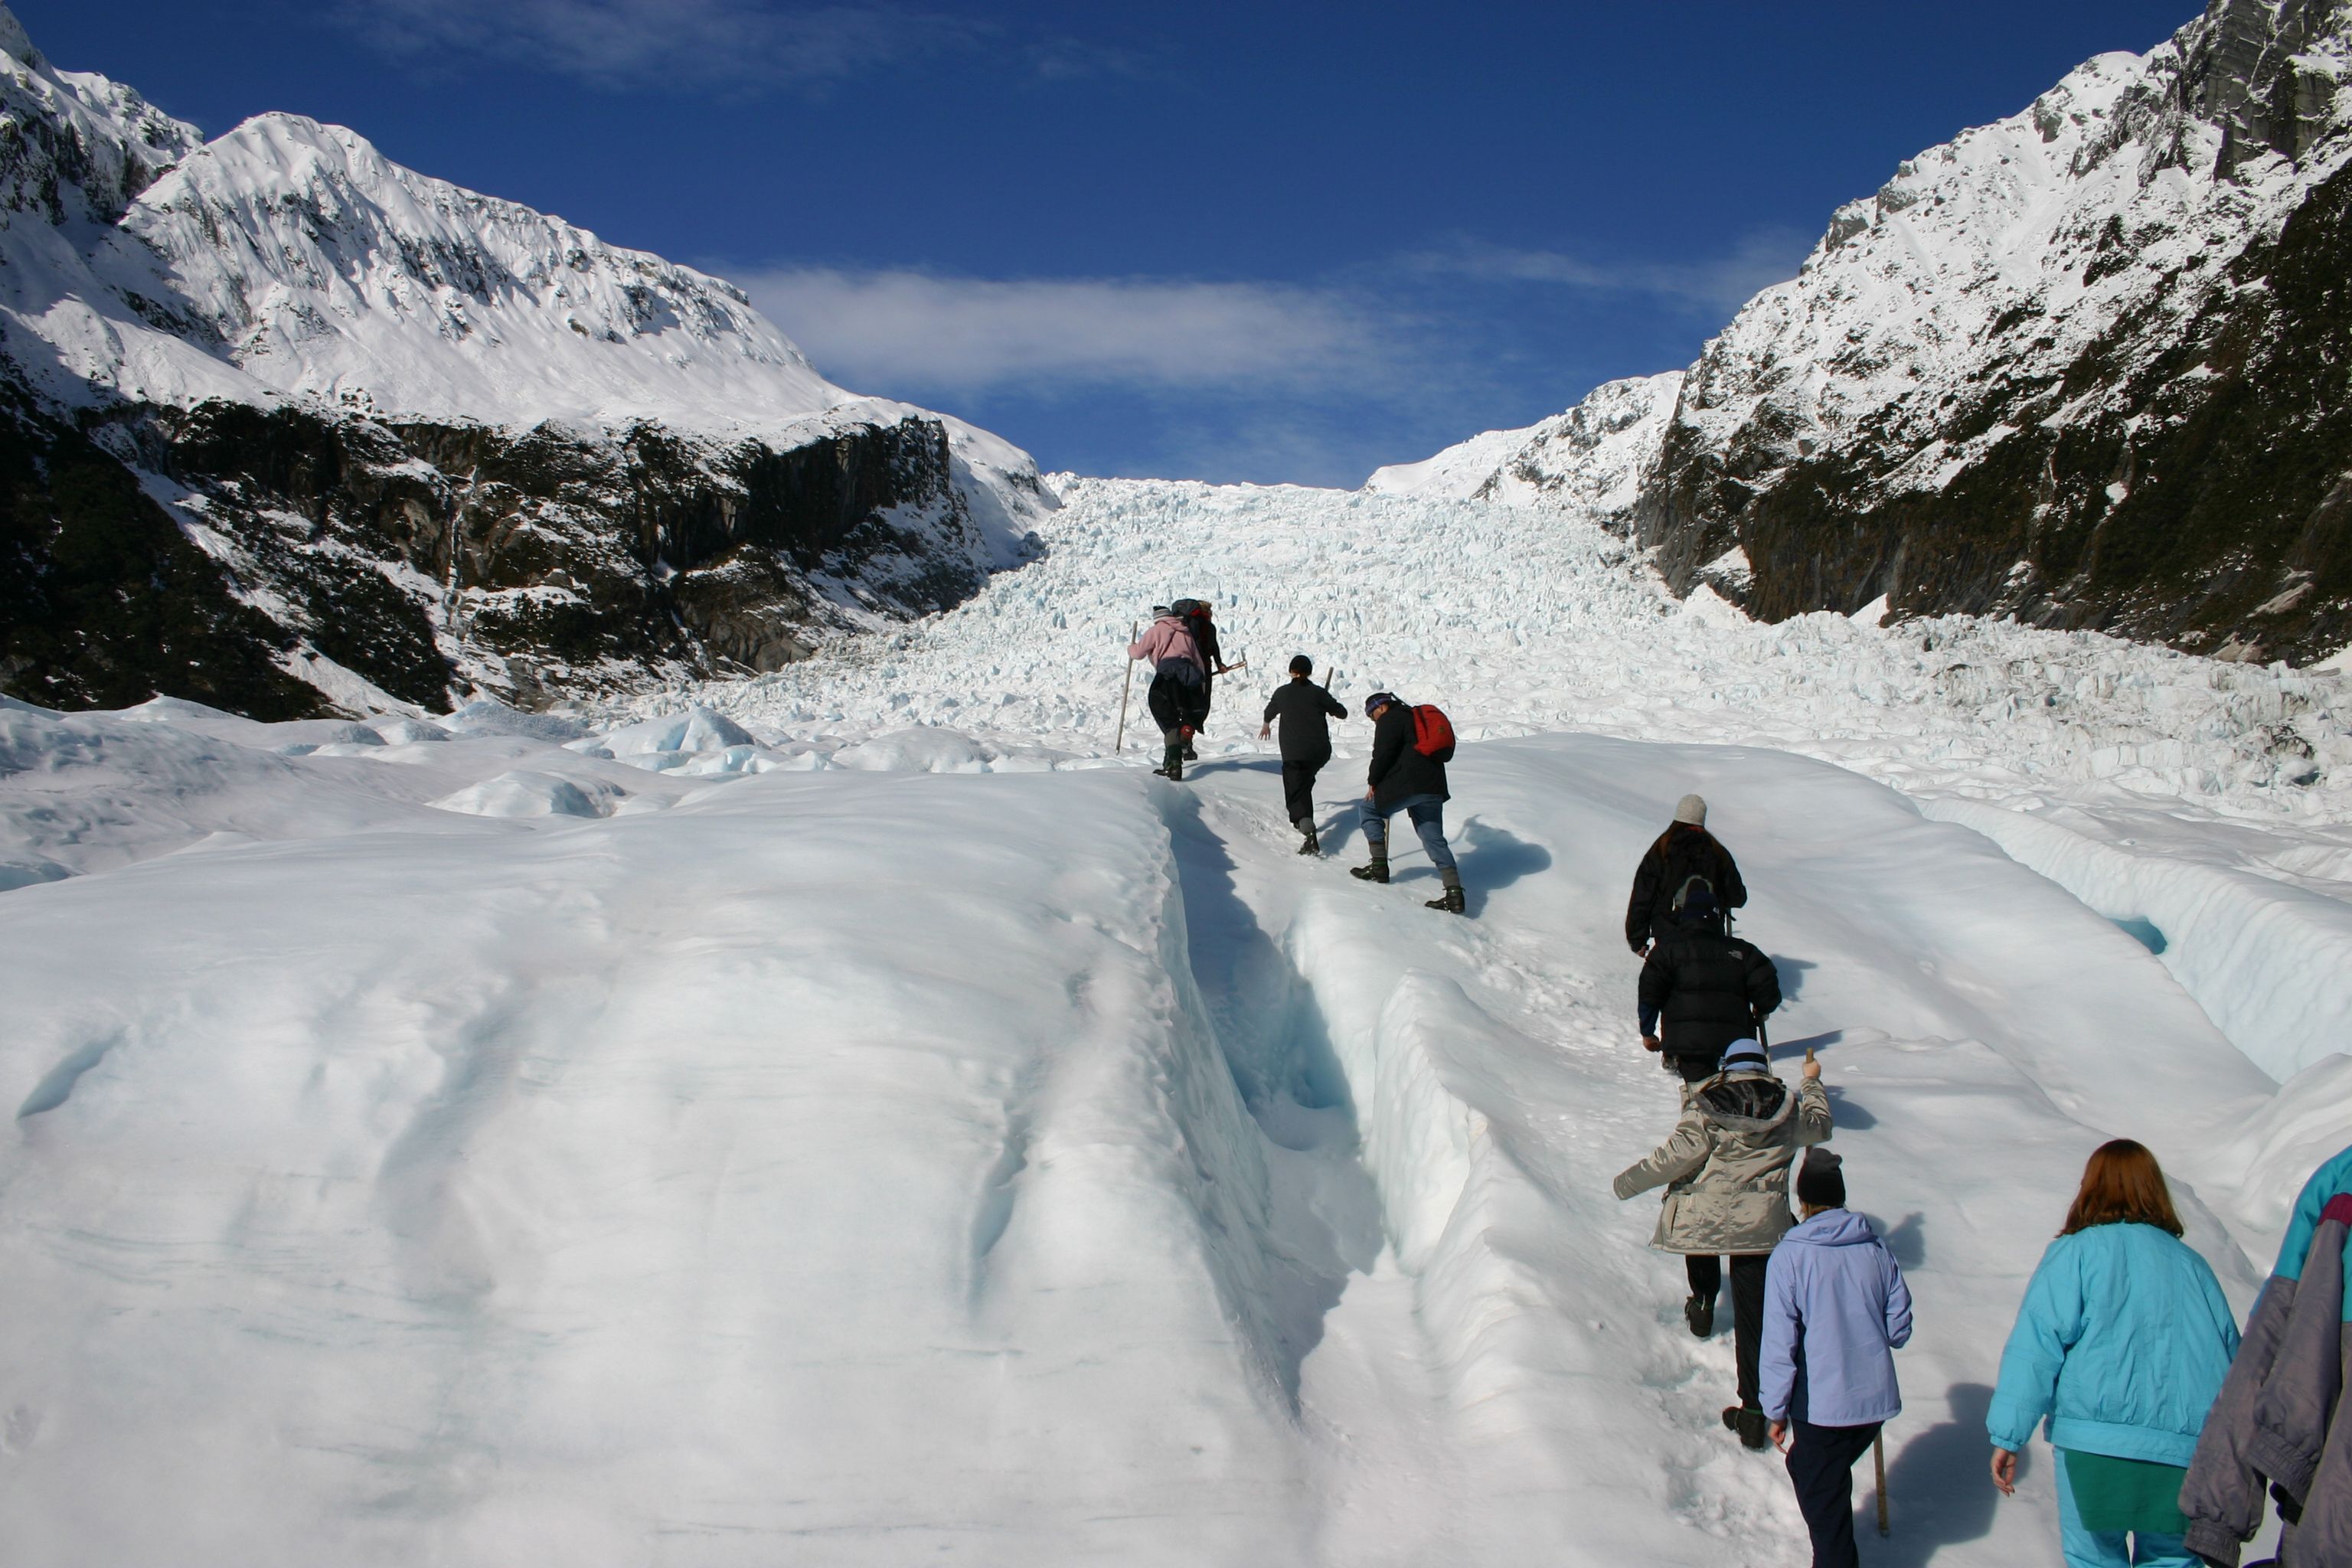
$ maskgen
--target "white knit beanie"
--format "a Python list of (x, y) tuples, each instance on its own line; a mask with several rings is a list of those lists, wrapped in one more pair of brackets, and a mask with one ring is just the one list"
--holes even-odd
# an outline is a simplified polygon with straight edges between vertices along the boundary
[(1675, 822), (1696, 826), (1705, 826), (1706, 805), (1704, 798), (1695, 793), (1682, 796), (1673, 816)]

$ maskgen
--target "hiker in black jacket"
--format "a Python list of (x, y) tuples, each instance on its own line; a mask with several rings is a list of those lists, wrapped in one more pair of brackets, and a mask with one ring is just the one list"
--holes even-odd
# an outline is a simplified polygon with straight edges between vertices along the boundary
[(1677, 805), (1673, 824), (1648, 849), (1636, 871), (1624, 931), (1630, 946), (1637, 956), (1646, 953), (1654, 938), (1661, 939), (1674, 928), (1670, 914), (1675, 901), (1694, 875), (1705, 879), (1717, 910), (1715, 931), (1723, 931), (1723, 913), (1746, 906), (1748, 893), (1730, 854), (1705, 828), (1706, 803), (1697, 795), (1685, 795)]
[(1275, 692), (1266, 704), (1260, 737), (1266, 738), (1277, 718), (1281, 722), (1280, 749), (1286, 813), (1304, 838), (1298, 854), (1320, 855), (1314, 813), (1312, 794), (1316, 776), (1333, 755), (1328, 718), (1346, 718), (1346, 710), (1325, 688), (1310, 681), (1314, 662), (1303, 653), (1289, 661), (1290, 681)]
[(1746, 941), (1722, 935), (1713, 895), (1704, 883), (1693, 879), (1673, 918), (1675, 923), (1650, 950), (1639, 981), (1640, 1024), (1644, 1049), (1662, 1053), (1664, 1065), (1676, 1071), (1686, 1084), (1699, 1083), (1713, 1076), (1727, 1047), (1735, 1041), (1758, 1037), (1761, 1020), (1779, 1006), (1781, 996), (1771, 958)]
[(1448, 797), (1444, 757), (1423, 752), (1416, 744), (1416, 727), (1412, 708), (1384, 690), (1368, 697), (1363, 711), (1376, 724), (1363, 814), (1370, 860), (1367, 866), (1350, 868), (1354, 877), (1381, 884), (1389, 881), (1387, 819), (1398, 810), (1405, 811), (1442, 878), (1444, 893), (1426, 907), (1457, 914), (1465, 912), (1465, 900), (1454, 858), (1446, 842), (1443, 826), (1443, 804)]

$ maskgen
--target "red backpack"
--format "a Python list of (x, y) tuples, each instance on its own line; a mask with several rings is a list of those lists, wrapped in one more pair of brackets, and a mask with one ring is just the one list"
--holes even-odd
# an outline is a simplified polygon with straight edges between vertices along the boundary
[(1445, 714), (1433, 705), (1423, 704), (1410, 708), (1414, 728), (1414, 744), (1416, 751), (1441, 763), (1450, 762), (1454, 752), (1455, 737), (1453, 726)]

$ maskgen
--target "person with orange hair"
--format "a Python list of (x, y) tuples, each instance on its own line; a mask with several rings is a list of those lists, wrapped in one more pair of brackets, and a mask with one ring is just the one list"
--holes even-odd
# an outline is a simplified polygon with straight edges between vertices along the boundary
[(1993, 1483), (2003, 1494), (2014, 1494), (2019, 1454), (2042, 1422), (2055, 1450), (2062, 1552), (2068, 1568), (2197, 1568), (2185, 1548), (2180, 1491), (2202, 1427), (2239, 1347), (2239, 1329), (2210, 1267), (2187, 1245), (2161, 1169), (2151, 1152), (2137, 1142), (2116, 1139), (2094, 1151), (2060, 1235), (2048, 1246), (2030, 1282), (2001, 1360), (1997, 1389), (1987, 1417)]

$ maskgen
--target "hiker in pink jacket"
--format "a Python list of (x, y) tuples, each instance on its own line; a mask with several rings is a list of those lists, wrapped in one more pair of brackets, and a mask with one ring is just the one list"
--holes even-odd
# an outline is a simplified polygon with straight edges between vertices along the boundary
[(1192, 718), (1208, 687), (1208, 667), (1186, 617), (1163, 606), (1139, 638), (1128, 647), (1129, 658), (1145, 660), (1155, 672), (1148, 692), (1148, 706), (1164, 738), (1163, 765), (1154, 771), (1174, 781), (1182, 778), (1183, 753), (1193, 727)]

